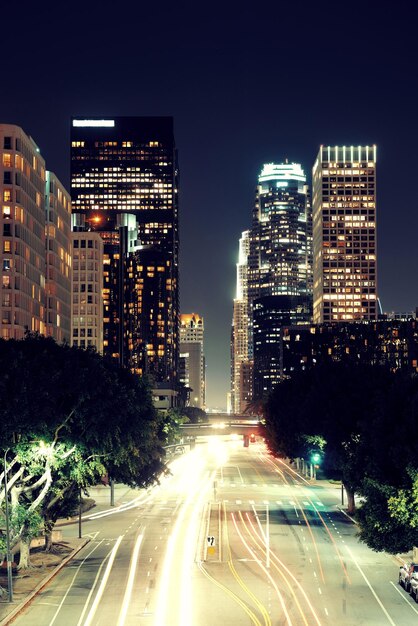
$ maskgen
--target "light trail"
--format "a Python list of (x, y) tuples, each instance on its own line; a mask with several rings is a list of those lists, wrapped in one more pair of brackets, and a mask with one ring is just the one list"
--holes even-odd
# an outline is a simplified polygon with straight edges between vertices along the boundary
[(243, 581), (236, 570), (232, 558), (231, 545), (230, 545), (227, 522), (227, 516), (225, 502), (223, 502), (224, 517), (225, 523), (225, 528), (226, 538), (228, 549), (228, 562), (229, 568), (234, 577), (238, 583), (244, 591), (254, 602), (259, 609), (263, 616), (264, 621), (266, 626), (271, 626), (271, 619), (269, 614), (267, 610), (261, 602), (257, 597), (248, 587)]
[[(199, 531), (198, 516), (204, 508), (204, 501), (207, 496), (207, 490), (200, 489), (198, 499), (194, 501), (194, 507), (185, 533), (186, 539), (184, 547), (181, 575), (180, 598), (180, 622), (181, 626), (193, 626), (193, 608), (192, 601), (193, 595), (191, 581), (191, 571), (194, 563)], [(208, 487), (214, 483), (215, 472), (212, 472), (208, 482)]]
[(117, 624), (117, 626), (123, 626), (125, 623), (127, 613), (130, 602), (132, 591), (138, 560), (139, 551), (143, 538), (142, 534), (137, 537), (134, 549), (131, 559), (130, 564), (128, 579), (123, 600), (122, 606)]
[(85, 562), (93, 553), (104, 541), (103, 538), (84, 558), (77, 568), (77, 569), (66, 592), (63, 597), (52, 619), (49, 623), (49, 626), (53, 625), (67, 597), (70, 592), (75, 581), (81, 569)]
[(307, 496), (314, 510), (318, 516), (331, 540), (332, 544), (339, 559), (341, 566), (349, 584), (351, 585), (351, 581), (343, 560), (342, 556), (339, 550), (335, 540), (328, 526), (315, 505), (312, 501), (309, 496)]
[(197, 456), (196, 461), (193, 468), (193, 472), (188, 474), (188, 485), (189, 489), (187, 497), (183, 504), (175, 523), (167, 544), (166, 555), (164, 560), (158, 597), (155, 624), (157, 626), (167, 626), (168, 621), (166, 615), (168, 610), (169, 592), (171, 581), (170, 574), (173, 569), (174, 552), (180, 533), (188, 507), (195, 498), (196, 493), (201, 493), (208, 489), (208, 479), (198, 479), (203, 469), (203, 460)]
[[(301, 613), (306, 624), (307, 622), (299, 603), (297, 597), (292, 588), (289, 582), (277, 566), (275, 561), (282, 567), (292, 579), (305, 599), (309, 607), (318, 626), (322, 626), (312, 604), (307, 595), (303, 587), (285, 564), (274, 552), (270, 550), (270, 554), (273, 560), (273, 567), (275, 567), (284, 578), (291, 592), (295, 599), (296, 603), (300, 609)], [(261, 532), (258, 532), (251, 519), (248, 513), (246, 513), (247, 518), (255, 537), (258, 537), (259, 541), (264, 542), (264, 533), (260, 527), (260, 523), (257, 516), (257, 522)], [(253, 539), (256, 544), (261, 550), (265, 552), (266, 548), (259, 545), (255, 539)], [(246, 527), (245, 521), (244, 524)]]
[(91, 598), (96, 588), (97, 582), (101, 574), (102, 570), (108, 559), (110, 555), (111, 551), (110, 550), (103, 560), (99, 567), (92, 585), (86, 600), (84, 606), (83, 610), (77, 623), (77, 626), (81, 626), (85, 614), (87, 610), (90, 603)]
[(255, 626), (263, 626), (259, 619), (251, 609), (233, 592), (227, 587), (218, 581), (207, 572), (202, 563), (198, 563), (198, 566), (202, 573), (214, 584), (221, 589), (235, 601), (247, 614)]
[(122, 536), (119, 536), (112, 550), (108, 561), (107, 566), (102, 579), (97, 593), (91, 608), (84, 623), (84, 626), (89, 626), (91, 624), (102, 596), (110, 574), (116, 555), (117, 551), (122, 540)]
[(274, 588), (278, 597), (284, 613), (287, 622), (289, 626), (292, 626), (292, 622), (289, 615), (282, 595), (275, 582), (273, 578), (265, 566), (264, 566), (248, 544), (240, 531), (236, 521), (234, 513), (231, 513), (231, 515), (236, 531), (242, 542), (245, 547), (255, 561), (264, 572), (270, 581)]

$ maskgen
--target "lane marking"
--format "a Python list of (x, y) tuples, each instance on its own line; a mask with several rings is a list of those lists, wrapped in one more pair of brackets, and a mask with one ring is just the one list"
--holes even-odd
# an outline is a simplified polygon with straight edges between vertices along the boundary
[(64, 603), (67, 596), (68, 595), (81, 568), (85, 562), (93, 553), (104, 541), (103, 538), (86, 556), (79, 565), (72, 579), (70, 584), (59, 605), (57, 610), (52, 619), (49, 625), (50, 626), (54, 623), (57, 616)]
[[(418, 611), (416, 607), (415, 609), (415, 606), (409, 602), (404, 592), (401, 591), (398, 587), (398, 585), (394, 584), (393, 581), (390, 581), (391, 586), (392, 585), (402, 598), (410, 607), (414, 612), (418, 614)], [(410, 596), (411, 598), (413, 597), (411, 596)]]
[(119, 536), (113, 548), (106, 568), (101, 582), (95, 598), (91, 608), (85, 622), (84, 621), (84, 626), (89, 626), (91, 624), (102, 596), (114, 562), (116, 555), (116, 553), (122, 540), (122, 536)]
[(382, 610), (389, 622), (392, 626), (396, 626), (395, 622), (393, 621), (380, 599), (377, 595), (366, 576), (354, 556), (352, 552), (347, 545), (346, 548), (351, 557), (353, 562), (356, 566), (369, 588)]

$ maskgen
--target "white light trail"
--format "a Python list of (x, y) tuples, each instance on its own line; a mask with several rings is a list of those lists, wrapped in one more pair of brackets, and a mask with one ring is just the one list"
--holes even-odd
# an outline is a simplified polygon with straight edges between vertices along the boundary
[(102, 596), (110, 574), (117, 551), (122, 540), (122, 536), (119, 536), (113, 548), (105, 571), (97, 593), (91, 608), (84, 623), (84, 626), (89, 626), (91, 624)]
[(122, 605), (118, 621), (118, 626), (123, 626), (125, 623), (127, 612), (130, 602), (132, 591), (136, 570), (138, 560), (139, 550), (143, 539), (143, 535), (139, 535), (136, 541), (130, 564), (129, 574)]
[(49, 624), (49, 626), (53, 625), (63, 604), (73, 585), (75, 580), (78, 575), (81, 568), (85, 562), (98, 547), (102, 544), (104, 540), (101, 540), (86, 556), (82, 561), (78, 567), (72, 579), (70, 584), (59, 605), (58, 608)]

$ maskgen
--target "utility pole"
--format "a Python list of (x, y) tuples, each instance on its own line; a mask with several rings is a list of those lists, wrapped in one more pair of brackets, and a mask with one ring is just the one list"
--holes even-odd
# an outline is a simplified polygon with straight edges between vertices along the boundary
[(266, 504), (266, 567), (270, 569), (270, 545), (269, 526), (269, 506), (270, 505)]
[(79, 538), (82, 538), (82, 500), (81, 498), (82, 490), (80, 486), (79, 491), (79, 510), (78, 529), (78, 534)]
[(12, 565), (10, 547), (10, 538), (9, 515), (8, 495), (7, 476), (7, 463), (6, 458), (9, 448), (4, 452), (4, 481), (5, 503), (6, 532), (6, 551), (7, 569), (8, 591), (8, 602), (13, 602), (13, 592), (12, 569)]

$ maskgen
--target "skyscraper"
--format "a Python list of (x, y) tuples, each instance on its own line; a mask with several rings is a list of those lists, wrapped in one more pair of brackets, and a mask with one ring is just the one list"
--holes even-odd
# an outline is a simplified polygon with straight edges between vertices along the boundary
[(270, 392), (280, 379), (279, 352), (279, 342), (275, 340), (279, 335), (280, 327), (284, 324), (298, 324), (310, 321), (312, 308), (311, 247), (311, 223), (310, 204), (306, 177), (300, 164), (293, 163), (269, 164), (264, 165), (259, 178), (249, 237), (249, 248), (247, 278), (248, 358), (253, 364), (253, 396), (255, 400)]
[(104, 352), (118, 359), (120, 363), (140, 374), (150, 374), (155, 385), (176, 387), (178, 372), (178, 324), (179, 306), (178, 283), (178, 164), (173, 132), (173, 119), (169, 117), (114, 117), (110, 118), (73, 119), (71, 133), (71, 183), (73, 203), (73, 229), (98, 231), (104, 240)]
[(194, 313), (189, 314), (181, 314), (180, 319), (180, 376), (181, 382), (191, 389), (190, 396), (190, 406), (205, 409), (206, 384), (205, 369), (204, 344), (204, 322), (203, 317)]
[(248, 296), (250, 304), (255, 298), (274, 295), (301, 296), (310, 297), (308, 288), (310, 268), (308, 264), (309, 248), (309, 212), (308, 191), (305, 174), (299, 164), (278, 164), (270, 163), (264, 165), (261, 173), (258, 178), (258, 183), (250, 233), (250, 244), (248, 266)]
[(233, 303), (233, 312), (231, 346), (231, 409), (234, 414), (243, 414), (252, 398), (252, 362), (249, 358), (249, 329), (248, 306), (248, 272), (249, 240), (249, 230), (243, 232), (239, 242), (239, 251), (237, 267), (237, 279), (236, 297)]
[(313, 270), (314, 274), (313, 301), (314, 323), (335, 322), (378, 318), (376, 244), (376, 146), (321, 146), (313, 170)]

